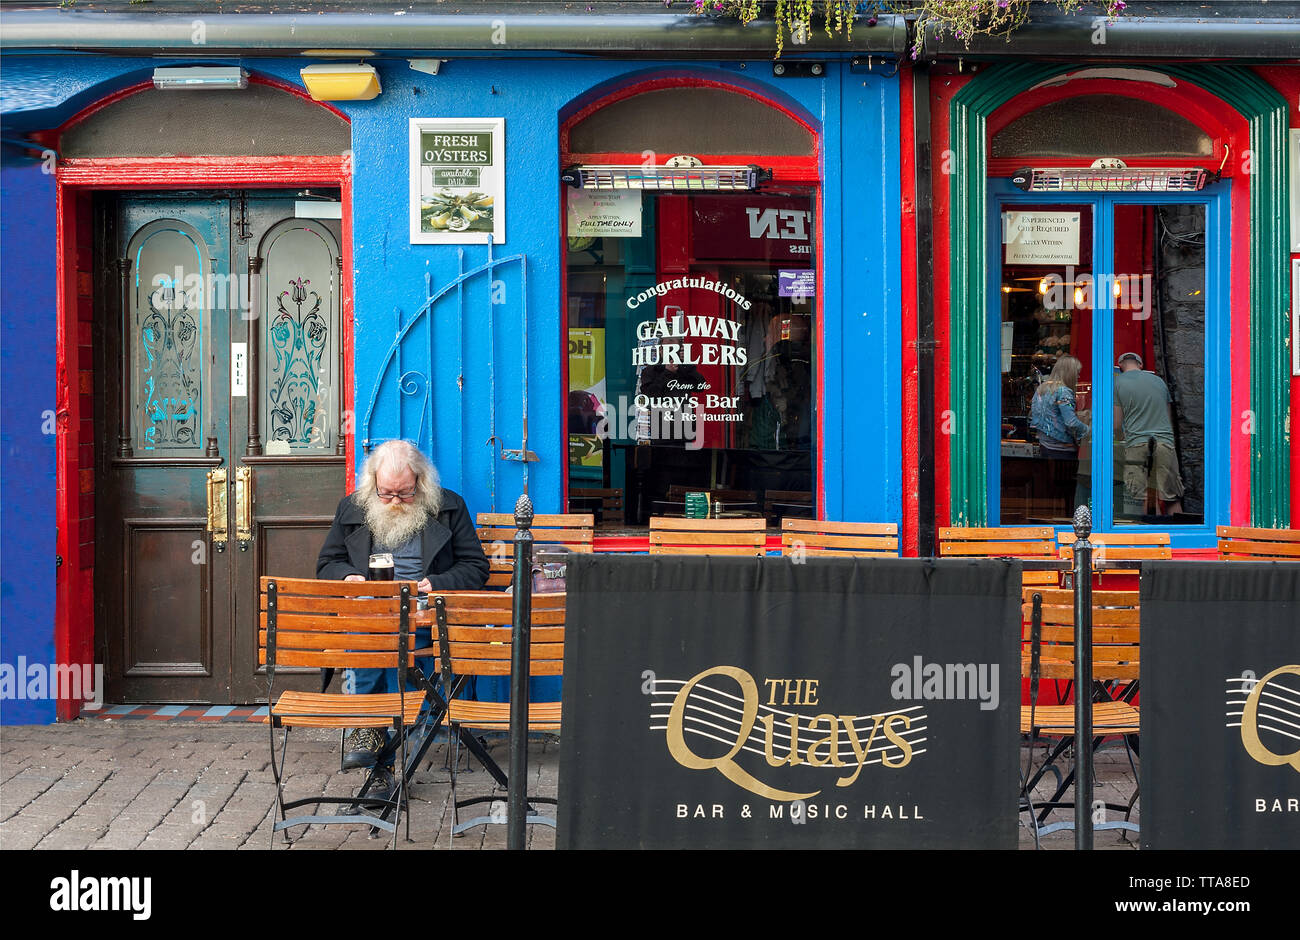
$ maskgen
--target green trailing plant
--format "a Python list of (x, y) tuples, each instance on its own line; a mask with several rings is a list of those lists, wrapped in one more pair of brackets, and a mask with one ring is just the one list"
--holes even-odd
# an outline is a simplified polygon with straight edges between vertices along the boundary
[[(1029, 19), (1032, 0), (776, 0), (771, 6), (776, 29), (776, 58), (780, 57), (788, 39), (807, 35), (818, 23), (829, 37), (841, 36), (850, 41), (856, 19), (873, 26), (879, 13), (905, 15), (915, 23), (915, 37), (911, 53), (913, 60), (921, 54), (926, 36), (931, 34), (938, 38), (951, 35), (968, 45), (977, 35), (1008, 36)], [(696, 13), (736, 17), (745, 26), (760, 17), (765, 0), (688, 0)], [(1111, 19), (1122, 13), (1127, 4), (1122, 0), (1105, 0), (1099, 5)], [(1076, 12), (1085, 0), (1047, 0), (1054, 6), (1067, 13)]]

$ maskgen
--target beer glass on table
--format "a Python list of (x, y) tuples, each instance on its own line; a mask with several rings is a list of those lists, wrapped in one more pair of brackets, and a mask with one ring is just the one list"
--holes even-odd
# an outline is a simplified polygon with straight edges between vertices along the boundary
[(393, 581), (395, 577), (395, 567), (392, 553), (378, 553), (369, 555), (369, 580), (376, 581)]

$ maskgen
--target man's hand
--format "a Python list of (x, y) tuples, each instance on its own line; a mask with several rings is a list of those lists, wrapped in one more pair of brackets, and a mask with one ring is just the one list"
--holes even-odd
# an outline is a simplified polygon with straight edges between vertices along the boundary
[(417, 585), (417, 592), (422, 593), (429, 593), (432, 591), (432, 587), (430, 579), (426, 577), (421, 580)]
[(362, 582), (366, 580), (364, 576), (356, 574), (351, 574), (346, 576), (343, 580), (347, 582)]

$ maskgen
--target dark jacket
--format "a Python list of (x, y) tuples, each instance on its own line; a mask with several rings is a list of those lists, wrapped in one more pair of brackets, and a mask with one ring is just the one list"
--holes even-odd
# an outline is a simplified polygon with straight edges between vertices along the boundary
[[(485, 586), (490, 570), (465, 501), (453, 491), (442, 489), (442, 510), (422, 530), (422, 559), (425, 573), (434, 590), (478, 590)], [(318, 558), (316, 573), (319, 579), (340, 580), (351, 574), (367, 575), (372, 545), (372, 536), (365, 522), (364, 511), (349, 494), (341, 500), (329, 532)]]

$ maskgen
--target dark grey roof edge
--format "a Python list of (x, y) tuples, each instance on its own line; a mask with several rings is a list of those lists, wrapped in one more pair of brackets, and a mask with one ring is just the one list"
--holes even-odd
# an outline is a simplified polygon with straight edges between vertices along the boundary
[[(224, 14), (201, 18), (203, 43), (194, 43), (196, 16), (152, 12), (108, 13), (81, 12), (74, 9), (6, 10), (0, 23), (0, 48), (7, 50), (91, 51), (124, 54), (293, 54), (315, 48), (499, 52), (520, 52), (748, 54), (773, 55), (775, 43), (772, 23), (755, 23), (743, 28), (737, 21), (683, 13), (455, 14), (406, 13)], [(857, 23), (851, 43), (813, 29), (806, 45), (787, 46), (789, 53), (844, 51), (901, 56), (907, 49), (907, 26), (902, 17), (884, 16), (873, 26)]]
[[(378, 53), (574, 53), (595, 55), (772, 56), (775, 44), (773, 23), (760, 20), (744, 28), (731, 18), (701, 16), (643, 4), (604, 2), (557, 4), (442, 4), (380, 5), (365, 13), (346, 3), (309, 12), (244, 12), (265, 4), (232, 4), (209, 13), (172, 11), (188, 4), (139, 5), (126, 12), (116, 3), (113, 12), (1, 2), (0, 49), (7, 51), (72, 51), (130, 55), (296, 55), (310, 49), (367, 49)], [(926, 59), (1047, 58), (1085, 60), (1164, 59), (1234, 59), (1295, 61), (1300, 47), (1300, 3), (1276, 2), (1256, 5), (1224, 4), (1235, 16), (1124, 15), (1111, 22), (1089, 15), (1040, 13), (1010, 38), (977, 36), (969, 45), (953, 36), (926, 38)], [(881, 16), (873, 27), (859, 17), (851, 42), (813, 28), (805, 45), (786, 44), (786, 54), (866, 53), (904, 58), (909, 55), (907, 22), (900, 16)], [(194, 42), (197, 21), (203, 22), (203, 43)], [(1192, 4), (1174, 3), (1167, 6), (1184, 13)], [(1092, 37), (1104, 21), (1104, 43)], [(1271, 16), (1249, 15), (1251, 9)]]

